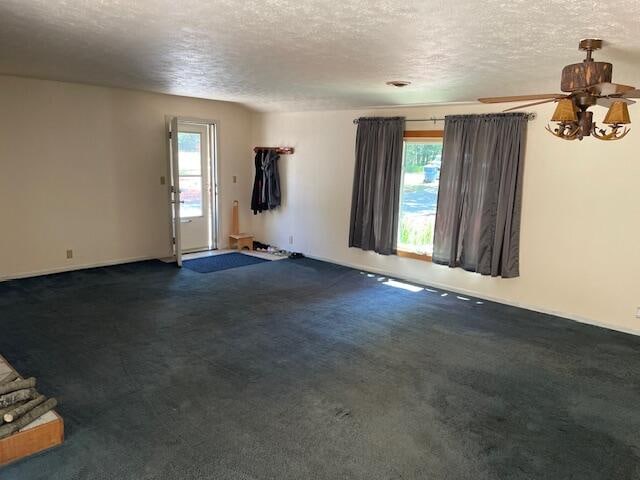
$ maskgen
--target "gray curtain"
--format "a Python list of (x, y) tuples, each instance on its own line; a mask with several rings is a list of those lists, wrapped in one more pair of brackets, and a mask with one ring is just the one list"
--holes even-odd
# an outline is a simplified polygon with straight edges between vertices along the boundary
[(445, 122), (443, 153), (434, 236), (433, 262), (493, 276), (514, 277), (519, 276), (519, 240), (523, 167), (527, 122), (526, 113), (508, 113), (502, 114), (447, 116)]
[(349, 247), (356, 247), (386, 255), (394, 254), (396, 249), (402, 165), (403, 138), (405, 121), (404, 117), (376, 117), (372, 118), (360, 118), (358, 122), (355, 154), (356, 158), (352, 197), (349, 242)]

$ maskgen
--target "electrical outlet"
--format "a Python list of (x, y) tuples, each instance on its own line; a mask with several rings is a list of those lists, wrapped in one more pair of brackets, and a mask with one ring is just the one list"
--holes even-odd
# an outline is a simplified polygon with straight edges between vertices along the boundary
[(636, 312), (636, 318), (640, 319), (640, 306), (638, 306)]
[(161, 176), (160, 179), (160, 183), (161, 185), (165, 185), (166, 181), (166, 180), (165, 176)]
[(234, 184), (237, 183), (237, 176), (234, 175), (233, 178), (233, 182)]
[(72, 249), (68, 249), (66, 252), (66, 258), (68, 259), (72, 259), (73, 257), (73, 251)]
[(293, 245), (292, 244), (294, 243), (294, 239), (293, 235), (290, 235), (289, 238), (289, 244)]

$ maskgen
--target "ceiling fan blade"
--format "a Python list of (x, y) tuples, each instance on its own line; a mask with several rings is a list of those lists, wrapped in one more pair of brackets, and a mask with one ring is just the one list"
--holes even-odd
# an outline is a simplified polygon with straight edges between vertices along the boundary
[(640, 90), (636, 89), (630, 91), (628, 91), (622, 94), (622, 97), (627, 98), (640, 98)]
[(529, 107), (546, 103), (553, 102), (557, 100), (556, 98), (550, 98), (552, 99), (548, 99), (536, 102), (509, 108), (510, 109), (503, 110), (503, 112), (507, 112), (515, 110), (517, 110)]
[(590, 93), (594, 93), (598, 95), (603, 96), (620, 95), (630, 91), (635, 90), (635, 87), (631, 86), (612, 83), (604, 82), (589, 86), (587, 89)]
[(531, 95), (512, 96), (498, 97), (491, 97), (481, 98), (477, 99), (482, 103), (503, 103), (525, 101), (531, 100), (552, 99), (561, 98), (565, 96), (564, 94), (535, 94)]
[(629, 99), (621, 97), (604, 97), (596, 99), (596, 103), (597, 105), (609, 108), (614, 102), (619, 102), (621, 101), (629, 105), (636, 103), (634, 100)]

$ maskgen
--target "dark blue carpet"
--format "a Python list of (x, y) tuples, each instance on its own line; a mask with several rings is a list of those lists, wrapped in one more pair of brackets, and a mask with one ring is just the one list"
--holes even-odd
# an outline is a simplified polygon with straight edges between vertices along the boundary
[(65, 445), (0, 470), (1, 480), (609, 480), (639, 480), (640, 472), (640, 338), (513, 307), (427, 290), (407, 291), (355, 270), (308, 259), (273, 261), (257, 267), (237, 268), (206, 275), (159, 262), (145, 262), (0, 283), (0, 352), (25, 375), (37, 377), (40, 391), (59, 399), (66, 430)]
[(232, 252), (231, 253), (216, 255), (183, 261), (183, 267), (201, 273), (207, 273), (235, 268), (250, 265), (268, 262), (268, 260), (245, 254)]

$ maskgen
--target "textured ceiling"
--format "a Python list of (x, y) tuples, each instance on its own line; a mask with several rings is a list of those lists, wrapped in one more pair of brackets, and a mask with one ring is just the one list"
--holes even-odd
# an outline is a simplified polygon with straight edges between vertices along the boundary
[[(620, 0), (614, 3), (597, 1), (463, 0), (458, 1), (410, 0), (248, 0), (192, 0), (188, 2), (155, 0), (4, 0), (0, 1), (0, 73), (132, 88), (189, 96), (236, 101), (260, 110), (299, 110), (472, 101), (481, 96), (557, 92), (561, 67), (583, 59), (576, 45), (582, 37), (604, 38), (606, 47), (595, 58), (614, 62), (614, 82), (640, 85), (640, 0)], [(401, 89), (385, 86), (385, 80), (411, 80), (412, 86)]]

